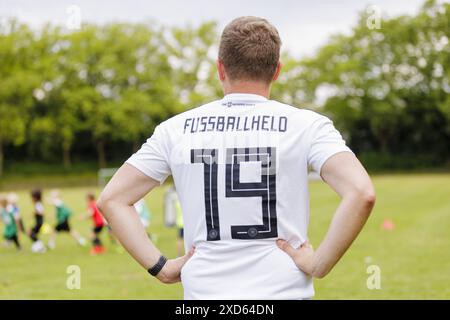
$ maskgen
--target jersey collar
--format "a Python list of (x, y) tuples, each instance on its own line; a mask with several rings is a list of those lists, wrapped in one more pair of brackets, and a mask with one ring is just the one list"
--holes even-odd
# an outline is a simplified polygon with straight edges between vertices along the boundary
[(233, 94), (228, 94), (224, 96), (223, 100), (226, 101), (233, 101), (252, 102), (264, 102), (269, 100), (265, 97), (260, 95), (255, 94), (239, 93), (231, 93)]

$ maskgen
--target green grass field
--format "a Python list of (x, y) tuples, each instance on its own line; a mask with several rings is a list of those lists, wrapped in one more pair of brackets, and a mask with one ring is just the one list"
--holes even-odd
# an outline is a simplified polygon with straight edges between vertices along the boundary
[[(331, 273), (323, 279), (315, 281), (316, 299), (450, 299), (450, 174), (417, 174), (413, 175), (380, 175), (374, 177), (377, 193), (377, 205), (363, 232), (348, 252)], [(120, 253), (110, 245), (108, 237), (104, 233), (103, 238), (109, 250), (104, 256), (89, 256), (89, 247), (79, 247), (67, 234), (58, 236), (56, 250), (43, 254), (31, 254), (29, 239), (22, 236), (21, 240), (25, 248), (21, 253), (12, 248), (0, 247), (0, 299), (181, 299), (183, 295), (181, 285), (162, 285), (152, 278), (125, 253)], [(311, 182), (311, 205), (310, 238), (315, 247), (324, 235), (339, 199), (323, 182)], [(153, 219), (149, 232), (157, 237), (157, 245), (169, 257), (175, 257), (176, 230), (163, 227), (162, 206), (163, 188), (158, 188), (147, 197), (148, 204), (153, 212)], [(63, 199), (73, 209), (72, 226), (88, 237), (91, 227), (90, 221), (82, 221), (78, 219), (85, 210), (84, 195), (89, 188), (62, 188)], [(81, 269), (81, 290), (66, 289), (66, 268), (70, 265), (78, 265)], [(366, 269), (371, 263), (381, 267), (381, 290), (369, 290), (366, 285), (367, 276)], [(31, 204), (27, 190), (18, 191), (27, 229), (32, 225)], [(395, 229), (390, 231), (381, 228), (384, 219), (391, 219), (395, 224)], [(54, 216), (53, 208), (46, 204), (47, 221), (53, 226)], [(46, 240), (48, 236), (44, 235), (42, 239)]]

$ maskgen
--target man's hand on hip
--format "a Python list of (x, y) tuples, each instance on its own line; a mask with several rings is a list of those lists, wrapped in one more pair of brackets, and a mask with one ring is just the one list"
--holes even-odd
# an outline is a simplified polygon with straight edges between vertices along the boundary
[(280, 239), (277, 242), (278, 247), (289, 255), (292, 259), (298, 268), (305, 273), (311, 276), (314, 276), (314, 272), (316, 268), (316, 260), (313, 248), (311, 244), (307, 241), (300, 246), (300, 247), (296, 249), (291, 246), (287, 241)]
[(181, 257), (174, 259), (169, 259), (161, 270), (157, 275), (156, 278), (162, 282), (168, 284), (176, 283), (181, 281), (181, 270), (185, 264), (193, 255), (195, 251), (195, 248), (191, 248), (188, 253)]

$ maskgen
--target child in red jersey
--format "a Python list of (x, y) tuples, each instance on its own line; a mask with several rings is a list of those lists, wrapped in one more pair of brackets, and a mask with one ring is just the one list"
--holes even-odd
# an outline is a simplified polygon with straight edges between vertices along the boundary
[(91, 254), (94, 255), (105, 253), (105, 249), (99, 237), (102, 230), (105, 225), (105, 221), (103, 217), (97, 207), (96, 204), (95, 193), (88, 193), (86, 197), (87, 197), (87, 201), (88, 205), (87, 207), (88, 215), (92, 218), (94, 225), (92, 239), (93, 247), (91, 250)]

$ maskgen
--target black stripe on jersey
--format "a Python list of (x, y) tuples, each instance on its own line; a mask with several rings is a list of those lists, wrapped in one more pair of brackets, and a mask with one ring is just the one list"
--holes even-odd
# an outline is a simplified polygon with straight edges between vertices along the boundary
[(204, 186), (205, 208), (206, 217), (207, 237), (207, 241), (215, 241), (220, 240), (220, 229), (219, 218), (217, 180), (218, 176), (218, 150), (214, 149), (191, 149), (191, 163), (202, 163), (204, 167)]

